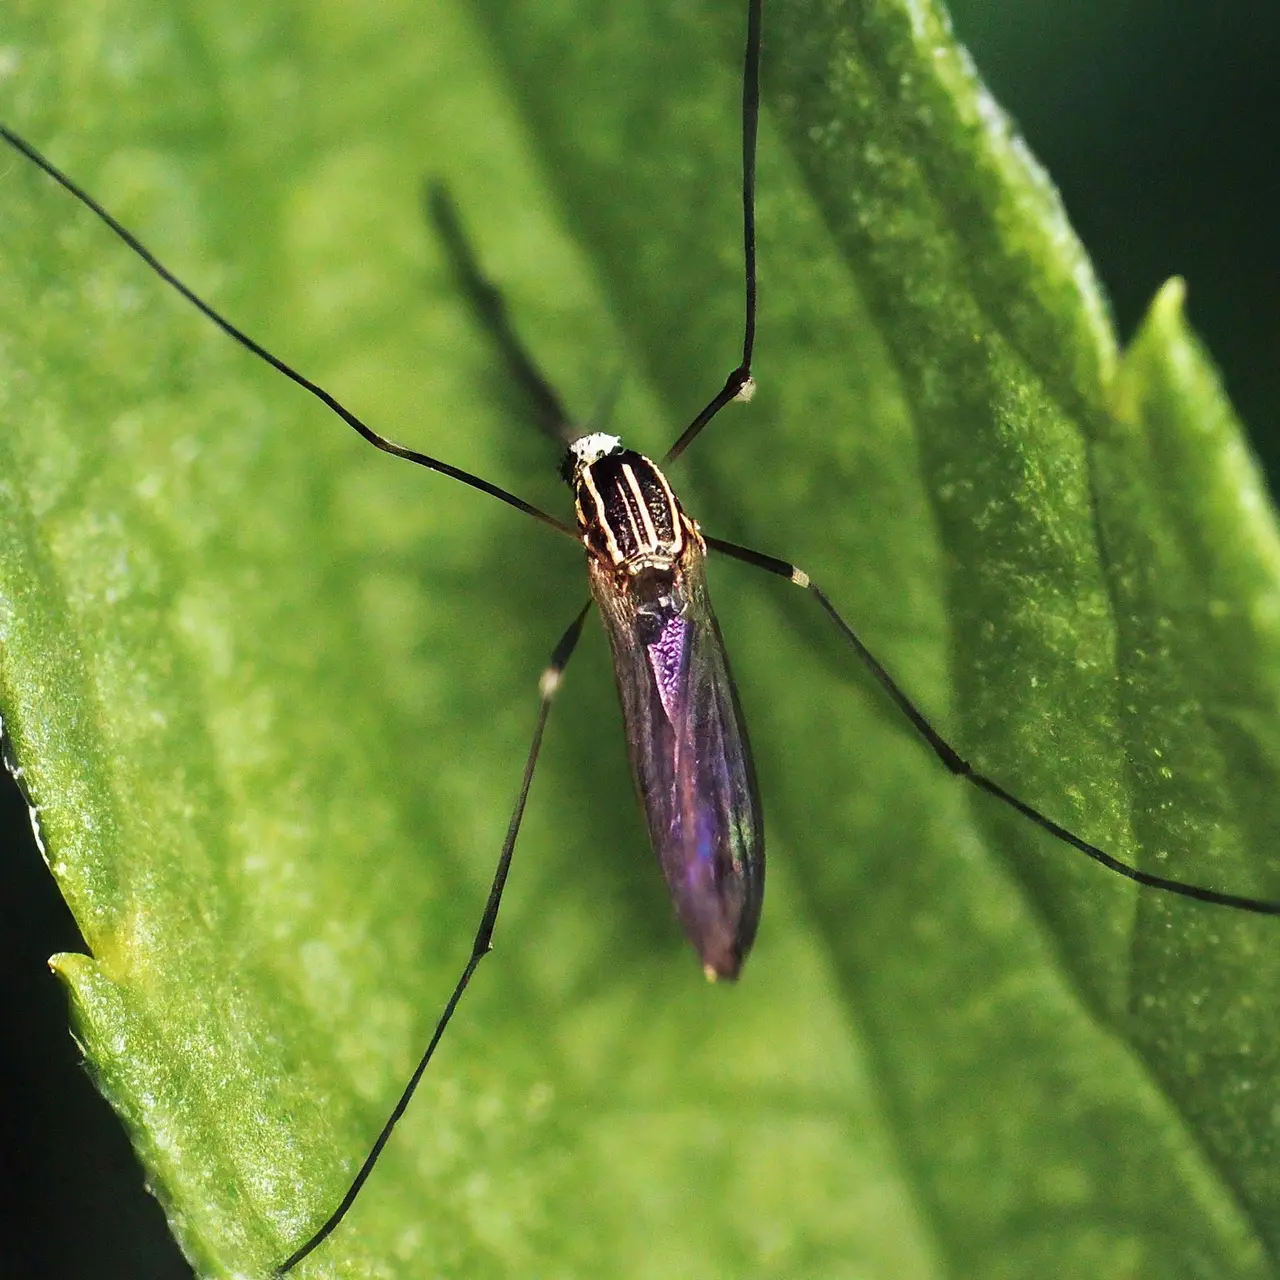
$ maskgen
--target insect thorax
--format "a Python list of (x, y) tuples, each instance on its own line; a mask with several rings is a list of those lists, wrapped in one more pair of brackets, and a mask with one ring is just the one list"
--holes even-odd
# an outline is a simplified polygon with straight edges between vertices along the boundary
[(572, 443), (565, 468), (575, 496), (577, 519), (584, 543), (591, 555), (631, 577), (647, 571), (674, 570), (692, 546), (702, 547), (697, 527), (685, 514), (661, 470), (646, 457), (621, 446), (616, 437), (590, 434)]

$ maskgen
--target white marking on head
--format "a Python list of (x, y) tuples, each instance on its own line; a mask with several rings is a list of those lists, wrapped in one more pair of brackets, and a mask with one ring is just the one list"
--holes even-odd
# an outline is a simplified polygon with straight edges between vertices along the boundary
[(590, 433), (571, 442), (569, 448), (578, 469), (590, 466), (621, 448), (621, 442), (619, 437), (603, 433)]

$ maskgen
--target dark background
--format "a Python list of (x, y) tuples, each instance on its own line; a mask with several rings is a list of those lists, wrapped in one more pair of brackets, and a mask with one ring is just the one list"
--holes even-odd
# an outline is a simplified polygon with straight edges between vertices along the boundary
[[(1175, 273), (1189, 280), (1189, 315), (1221, 367), (1228, 388), (1276, 488), (1280, 462), (1280, 171), (1280, 6), (1192, 0), (954, 0), (952, 16), (994, 93), (1012, 114), (1062, 192), (1069, 214), (1110, 294), (1121, 336), (1128, 340), (1159, 284)], [(7, 1031), (0, 1048), (0, 1280), (151, 1279), (188, 1275), (119, 1127), (78, 1066), (78, 1052), (66, 1031), (65, 999), (44, 963), (50, 953), (84, 947), (32, 841), (24, 802), (6, 775), (0, 785), (0, 1002)]]

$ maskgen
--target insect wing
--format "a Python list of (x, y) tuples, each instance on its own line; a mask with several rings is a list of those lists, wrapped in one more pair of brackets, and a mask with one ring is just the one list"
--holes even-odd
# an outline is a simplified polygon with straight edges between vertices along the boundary
[(591, 586), (608, 632), (625, 723), (631, 767), (650, 833), (678, 915), (709, 976), (735, 979), (755, 937), (763, 897), (764, 869), (763, 822), (752, 757), (737, 694), (707, 590), (702, 547), (691, 542), (674, 572), (637, 575), (620, 588), (608, 568), (591, 563)]

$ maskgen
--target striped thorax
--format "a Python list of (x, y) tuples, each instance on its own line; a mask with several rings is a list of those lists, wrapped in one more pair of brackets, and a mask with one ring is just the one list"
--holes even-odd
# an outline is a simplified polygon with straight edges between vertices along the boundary
[(587, 552), (619, 574), (632, 577), (644, 571), (674, 571), (692, 546), (699, 554), (705, 551), (697, 524), (686, 516), (661, 470), (645, 456), (623, 447), (618, 437), (595, 432), (571, 443), (564, 468), (565, 478), (574, 492), (577, 520)]

